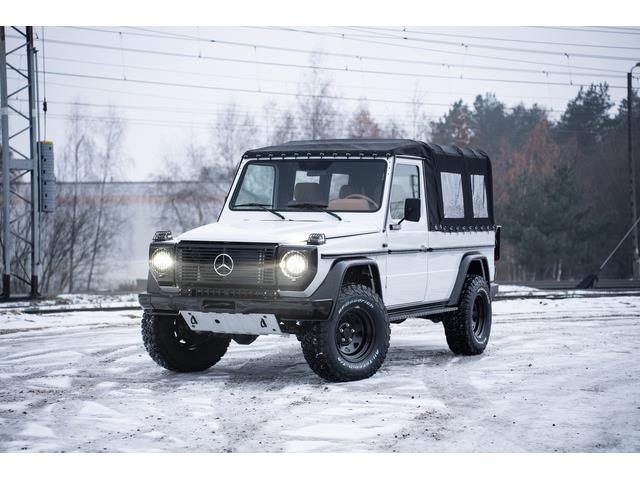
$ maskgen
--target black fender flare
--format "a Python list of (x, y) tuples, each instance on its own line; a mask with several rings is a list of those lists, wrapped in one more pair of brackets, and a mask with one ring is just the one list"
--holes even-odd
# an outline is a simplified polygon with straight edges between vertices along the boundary
[(371, 267), (372, 271), (373, 279), (375, 286), (374, 290), (382, 299), (382, 285), (378, 266), (376, 261), (370, 258), (340, 258), (335, 260), (329, 270), (325, 278), (321, 284), (311, 296), (311, 300), (320, 299), (329, 299), (333, 300), (334, 306), (340, 291), (346, 273), (350, 268), (355, 267), (366, 266)]
[(448, 302), (448, 306), (457, 306), (459, 302), (460, 296), (464, 282), (470, 266), (473, 261), (480, 261), (482, 268), (482, 275), (487, 281), (488, 285), (490, 283), (488, 266), (488, 262), (485, 255), (484, 255), (479, 252), (468, 252), (462, 257), (459, 267), (455, 283)]

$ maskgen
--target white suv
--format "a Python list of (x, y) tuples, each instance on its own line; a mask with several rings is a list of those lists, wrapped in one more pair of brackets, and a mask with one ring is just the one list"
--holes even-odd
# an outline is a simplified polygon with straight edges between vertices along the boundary
[(148, 292), (139, 296), (143, 308), (142, 335), (149, 354), (159, 365), (178, 372), (206, 370), (220, 360), (232, 339), (241, 345), (253, 342), (258, 335), (295, 334), (301, 342), (304, 356), (312, 370), (328, 381), (349, 381), (371, 377), (383, 363), (390, 343), (390, 324), (417, 317), (443, 323), (448, 345), (455, 354), (473, 355), (481, 353), (487, 345), (491, 327), (491, 298), (496, 291), (494, 262), (499, 256), (500, 231), (493, 219), (491, 164), (483, 151), (404, 140), (329, 140), (294, 142), (248, 151), (243, 157), (217, 222), (191, 230), (174, 239), (169, 231), (157, 232), (150, 246)]

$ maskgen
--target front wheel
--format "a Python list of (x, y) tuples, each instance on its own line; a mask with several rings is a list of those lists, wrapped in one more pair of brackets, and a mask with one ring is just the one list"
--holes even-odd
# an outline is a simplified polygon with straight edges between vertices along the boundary
[(476, 275), (468, 275), (463, 286), (458, 310), (444, 318), (443, 323), (447, 342), (451, 351), (456, 354), (469, 355), (476, 355), (482, 353), (487, 345), (491, 331), (492, 317), (490, 293), (488, 285), (485, 279)]
[(193, 372), (206, 370), (218, 362), (226, 352), (230, 342), (230, 337), (209, 333), (193, 332), (187, 325), (183, 318), (177, 314), (163, 314), (144, 312), (141, 325), (142, 335), (145, 347), (151, 358), (159, 365), (169, 370), (179, 372)]
[(390, 336), (390, 328), (384, 305), (379, 296), (369, 288), (361, 285), (347, 285), (342, 287), (331, 318), (325, 321), (313, 323), (302, 336), (301, 343), (304, 356), (311, 369), (321, 377), (328, 381), (337, 382), (360, 380), (372, 376), (380, 367), (384, 361), (389, 346)]

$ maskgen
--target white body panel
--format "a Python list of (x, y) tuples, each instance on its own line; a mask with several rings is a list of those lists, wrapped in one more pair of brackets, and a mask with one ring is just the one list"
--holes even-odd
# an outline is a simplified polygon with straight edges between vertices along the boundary
[(453, 289), (462, 257), (468, 252), (479, 252), (487, 258), (489, 268), (490, 278), (494, 279), (494, 264), (493, 260), (494, 238), (494, 232), (455, 232), (449, 233), (429, 231), (428, 236), (428, 245), (431, 250), (428, 255), (429, 260), (428, 275), (428, 286), (426, 298), (426, 302), (436, 302), (448, 299)]
[[(385, 304), (389, 306), (396, 306), (408, 304), (422, 303), (426, 294), (428, 277), (427, 272), (427, 224), (426, 209), (423, 190), (424, 180), (421, 160), (409, 159), (398, 159), (395, 166), (396, 172), (400, 165), (415, 167), (419, 173), (420, 192), (422, 197), (421, 208), (421, 217), (419, 222), (404, 221), (399, 225), (400, 229), (392, 229), (390, 224), (387, 229), (386, 241), (388, 249), (392, 252), (399, 252), (387, 255), (387, 272), (385, 284)], [(394, 224), (399, 220), (394, 220), (389, 214), (389, 223)]]

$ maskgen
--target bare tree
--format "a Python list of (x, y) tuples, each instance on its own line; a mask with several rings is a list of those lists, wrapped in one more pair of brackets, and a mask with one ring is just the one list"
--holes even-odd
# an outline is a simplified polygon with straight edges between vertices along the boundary
[(350, 120), (347, 128), (348, 134), (350, 138), (377, 138), (381, 137), (382, 132), (378, 124), (374, 119), (371, 114), (366, 103), (362, 102), (357, 109)]
[(409, 113), (410, 129), (409, 133), (411, 138), (417, 140), (427, 140), (430, 132), (428, 117), (424, 110), (424, 99), (426, 95), (426, 92), (422, 92), (416, 87), (413, 94), (409, 108)]
[[(78, 238), (79, 194), (79, 181), (87, 175), (86, 168), (93, 156), (93, 145), (91, 133), (91, 123), (82, 116), (79, 105), (75, 104), (71, 110), (67, 133), (68, 142), (65, 146), (63, 161), (58, 163), (59, 173), (58, 177), (62, 180), (72, 178), (71, 210), (69, 239), (68, 268), (68, 276), (69, 290), (74, 291), (74, 280), (76, 269), (75, 261), (76, 255), (76, 246)], [(58, 237), (60, 232), (55, 232)]]
[(269, 139), (269, 143), (274, 144), (279, 144), (296, 139), (298, 130), (296, 119), (294, 114), (291, 111), (287, 110), (282, 112), (277, 121)]
[(167, 201), (161, 206), (158, 217), (158, 221), (164, 229), (185, 231), (203, 224), (212, 222), (216, 217), (222, 204), (229, 182), (221, 177), (216, 166), (216, 154), (199, 143), (195, 137), (190, 136), (178, 152), (165, 156), (163, 172), (155, 178), (158, 182), (157, 187)]
[(401, 124), (400, 124), (394, 119), (389, 119), (385, 125), (382, 131), (382, 137), (387, 138), (393, 138), (398, 139), (407, 137), (406, 131)]
[(311, 56), (312, 70), (304, 77), (300, 86), (298, 100), (300, 129), (303, 137), (313, 140), (335, 137), (336, 133), (340, 130), (334, 96), (332, 92), (332, 80), (318, 68), (320, 64), (320, 54), (316, 53)]
[(93, 276), (97, 259), (102, 257), (102, 253), (108, 248), (107, 239), (111, 237), (108, 233), (112, 230), (116, 220), (113, 213), (105, 210), (105, 190), (107, 181), (117, 172), (121, 160), (123, 139), (124, 139), (125, 121), (112, 106), (100, 123), (96, 136), (99, 151), (95, 157), (96, 174), (99, 187), (99, 193), (97, 201), (97, 208), (87, 282), (87, 290), (91, 290)]
[(216, 175), (220, 180), (228, 182), (233, 178), (238, 163), (244, 151), (254, 146), (256, 146), (258, 131), (252, 116), (246, 112), (242, 112), (236, 103), (232, 103), (218, 112), (214, 127), (215, 161), (209, 165), (218, 169), (218, 174)]

